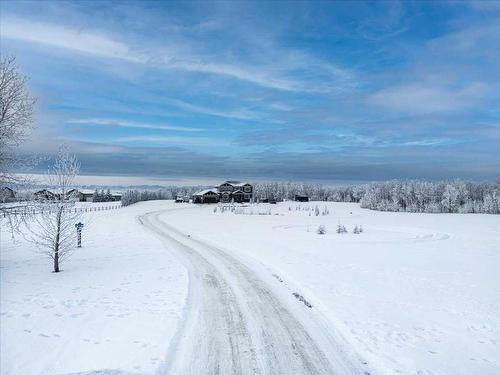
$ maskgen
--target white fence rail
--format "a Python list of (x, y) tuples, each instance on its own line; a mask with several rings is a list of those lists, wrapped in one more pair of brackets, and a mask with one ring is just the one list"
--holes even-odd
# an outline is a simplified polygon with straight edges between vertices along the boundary
[[(54, 211), (51, 207), (42, 208), (25, 205), (26, 206), (21, 206), (1, 207), (1, 213), (4, 218), (8, 215), (29, 215)], [(85, 212), (91, 212), (112, 210), (122, 208), (122, 204), (114, 204), (112, 205), (105, 205), (93, 206), (77, 207), (65, 208), (65, 211), (73, 212), (77, 213), (78, 212), (84, 213)]]

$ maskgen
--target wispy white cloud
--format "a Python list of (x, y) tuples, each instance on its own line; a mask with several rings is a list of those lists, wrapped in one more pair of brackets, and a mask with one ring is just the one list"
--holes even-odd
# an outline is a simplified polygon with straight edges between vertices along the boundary
[(218, 117), (231, 118), (245, 120), (253, 120), (258, 119), (262, 116), (254, 111), (242, 110), (218, 110), (214, 108), (210, 108), (202, 106), (196, 105), (183, 101), (176, 99), (172, 99), (170, 98), (165, 100), (166, 103), (182, 109), (184, 109), (193, 112), (206, 114)]
[(167, 130), (179, 131), (188, 132), (194, 132), (205, 131), (201, 128), (186, 127), (161, 124), (154, 124), (137, 122), (119, 119), (99, 118), (88, 118), (86, 119), (70, 119), (65, 122), (71, 124), (76, 124), (90, 126), (112, 126), (130, 128), (146, 129)]
[(419, 146), (423, 147), (430, 146), (435, 146), (450, 145), (460, 143), (456, 140), (445, 138), (435, 138), (433, 139), (423, 139), (411, 141), (409, 141), (393, 144), (396, 146)]
[(7, 39), (12, 39), (41, 44), (87, 54), (110, 58), (125, 60), (138, 63), (143, 63), (147, 61), (146, 57), (133, 51), (127, 44), (114, 40), (105, 35), (84, 31), (80, 31), (69, 27), (33, 21), (15, 17), (11, 17), (3, 16), (0, 25), (1, 37)]
[(485, 84), (479, 82), (471, 83), (467, 86), (458, 88), (444, 85), (440, 83), (428, 82), (411, 83), (383, 89), (370, 96), (367, 103), (396, 112), (403, 112), (413, 114), (422, 114), (461, 111), (474, 107), (483, 97), (489, 90)]
[(305, 87), (300, 87), (300, 84), (291, 80), (280, 78), (274, 75), (265, 74), (265, 70), (246, 67), (241, 65), (193, 61), (187, 60), (179, 60), (166, 60), (166, 65), (170, 67), (186, 70), (193, 72), (213, 74), (218, 75), (222, 75), (253, 83), (265, 87), (288, 91), (305, 91)]
[(217, 139), (205, 137), (193, 137), (171, 136), (126, 136), (124, 137), (117, 137), (112, 139), (113, 142), (122, 143), (144, 143), (144, 142), (156, 144), (181, 145), (201, 145), (221, 143)]
[[(179, 48), (172, 44), (168, 46), (153, 46), (136, 48), (127, 42), (118, 40), (105, 32), (92, 32), (63, 25), (34, 21), (17, 17), (3, 16), (0, 27), (1, 33), (1, 38), (18, 40), (50, 46), (74, 52), (106, 58), (112, 58), (140, 64), (151, 64), (158, 68), (182, 70), (188, 72), (224, 76), (272, 89), (295, 92), (325, 92), (338, 89), (352, 79), (351, 73), (332, 64), (318, 60), (303, 53), (284, 51), (281, 55), (280, 61), (276, 61), (276, 57), (270, 56), (269, 61), (253, 66), (234, 60), (230, 62), (219, 61), (211, 55), (206, 55), (191, 51), (188, 40)], [(325, 79), (317, 79), (315, 83), (308, 79), (302, 79), (295, 73), (302, 70), (318, 72), (328, 75), (330, 81), (337, 81), (336, 85), (325, 83)]]

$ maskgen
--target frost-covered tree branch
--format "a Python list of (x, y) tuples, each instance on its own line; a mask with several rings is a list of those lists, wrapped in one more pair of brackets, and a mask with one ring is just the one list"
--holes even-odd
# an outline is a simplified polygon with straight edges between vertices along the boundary
[[(35, 163), (33, 158), (22, 158), (16, 154), (15, 149), (25, 141), (31, 132), (33, 121), (34, 107), (36, 100), (30, 93), (27, 86), (28, 78), (20, 73), (14, 57), (0, 57), (0, 188), (13, 187), (21, 185), (25, 185), (29, 183), (29, 179), (22, 177), (13, 173), (16, 168), (31, 166)], [(10, 211), (7, 206), (3, 204), (3, 197), (0, 197), (0, 212), (2, 223), (11, 229), (12, 233), (19, 228), (22, 218), (17, 215), (10, 215)]]
[(39, 197), (35, 202), (35, 213), (26, 219), (26, 230), (25, 237), (37, 246), (40, 252), (52, 260), (54, 272), (59, 272), (61, 263), (69, 257), (76, 244), (75, 225), (81, 218), (82, 213), (74, 207), (76, 199), (70, 192), (80, 167), (79, 163), (74, 155), (70, 155), (67, 149), (61, 147), (55, 162), (48, 175), (54, 196)]
[(0, 185), (13, 184), (22, 182), (22, 178), (18, 177), (12, 173), (13, 168), (17, 167), (21, 164), (27, 164), (28, 160), (19, 158), (15, 153), (14, 149), (25, 141), (31, 132), (33, 123), (34, 109), (36, 99), (30, 93), (27, 86), (28, 78), (20, 73), (14, 57), (0, 57)]

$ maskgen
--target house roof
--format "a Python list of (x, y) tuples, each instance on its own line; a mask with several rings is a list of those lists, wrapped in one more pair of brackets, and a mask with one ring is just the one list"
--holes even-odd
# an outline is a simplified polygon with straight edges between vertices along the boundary
[(55, 194), (47, 189), (43, 189), (38, 191), (37, 191), (33, 194), (44, 194), (42, 193)]
[(251, 185), (245, 182), (235, 181), (230, 180), (232, 181), (226, 181), (221, 185), (228, 184), (229, 184), (236, 187), (240, 187), (246, 185)]
[(197, 196), (199, 196), (204, 195), (211, 192), (211, 193), (218, 194), (218, 190), (216, 189), (207, 189), (200, 191), (192, 195)]

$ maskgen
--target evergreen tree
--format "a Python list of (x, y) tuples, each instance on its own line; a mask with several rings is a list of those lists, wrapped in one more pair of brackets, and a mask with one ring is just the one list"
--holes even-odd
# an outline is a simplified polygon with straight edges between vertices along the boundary
[(95, 190), (92, 197), (92, 201), (95, 202), (99, 202), (99, 194), (97, 189), (95, 189)]

